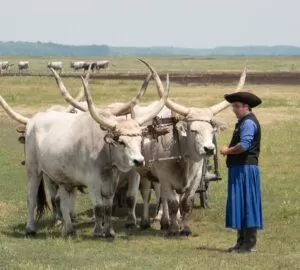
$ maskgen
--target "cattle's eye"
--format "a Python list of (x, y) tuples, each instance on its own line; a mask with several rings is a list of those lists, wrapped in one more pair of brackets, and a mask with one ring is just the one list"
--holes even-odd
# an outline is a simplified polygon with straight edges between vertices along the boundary
[(197, 130), (192, 130), (190, 131), (194, 134), (197, 134), (198, 133)]
[(119, 145), (123, 146), (124, 148), (126, 145), (124, 141), (123, 141), (118, 141)]

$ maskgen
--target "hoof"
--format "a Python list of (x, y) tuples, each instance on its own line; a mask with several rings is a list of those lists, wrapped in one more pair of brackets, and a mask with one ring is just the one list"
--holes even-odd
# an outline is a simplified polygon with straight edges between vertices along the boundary
[(74, 229), (73, 231), (67, 232), (63, 232), (62, 235), (64, 238), (72, 237), (76, 236), (76, 232)]
[(168, 229), (169, 231), (170, 225), (169, 223), (162, 223), (161, 221), (161, 230), (163, 231), (167, 231)]
[(67, 237), (71, 237), (76, 236), (76, 231), (73, 229), (71, 229), (67, 231), (64, 229), (62, 231), (62, 237), (66, 238)]
[(136, 224), (133, 222), (129, 222), (125, 224), (125, 226), (127, 229), (131, 229), (136, 227)]
[(115, 232), (113, 229), (108, 230), (110, 231), (105, 232), (105, 238), (115, 238), (116, 233)]
[(93, 237), (96, 238), (115, 238), (115, 231), (112, 229), (111, 229), (107, 231), (98, 232), (94, 232), (94, 233)]
[(26, 230), (26, 234), (25, 232), (26, 237), (35, 237), (36, 235), (36, 231), (32, 230)]
[(103, 233), (100, 237), (100, 238), (109, 239), (114, 239), (115, 237), (115, 233), (109, 232), (105, 232), (107, 233)]
[(61, 221), (63, 220), (57, 219), (55, 220), (54, 221), (54, 225), (55, 227), (59, 227), (62, 226), (63, 222)]
[(180, 233), (181, 236), (186, 236), (187, 237), (191, 235), (192, 233), (190, 229), (191, 228), (184, 228)]
[(168, 231), (167, 233), (167, 237), (178, 237), (180, 234), (180, 232), (178, 231)]
[(150, 221), (148, 220), (142, 220), (140, 224), (140, 229), (144, 230), (150, 228), (151, 226), (150, 225)]
[(74, 215), (70, 215), (70, 216), (72, 223), (75, 223), (76, 221), (76, 216)]

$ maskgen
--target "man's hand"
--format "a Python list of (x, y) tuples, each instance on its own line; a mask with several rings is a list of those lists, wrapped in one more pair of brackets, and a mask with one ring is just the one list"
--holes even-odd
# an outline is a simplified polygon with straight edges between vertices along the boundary
[(223, 146), (220, 151), (220, 153), (224, 156), (226, 156), (228, 153), (229, 147), (225, 146)]
[(239, 143), (234, 146), (229, 148), (230, 147), (224, 146), (222, 147), (220, 151), (220, 153), (224, 156), (229, 155), (233, 155), (240, 154), (244, 152), (245, 152), (245, 151), (241, 145), (240, 143)]

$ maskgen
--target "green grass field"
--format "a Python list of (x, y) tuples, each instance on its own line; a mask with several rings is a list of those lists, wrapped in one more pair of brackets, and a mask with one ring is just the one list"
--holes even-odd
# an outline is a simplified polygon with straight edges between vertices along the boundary
[[(40, 221), (38, 234), (35, 239), (24, 238), (26, 215), (26, 180), (24, 170), (20, 163), (23, 159), (23, 147), (18, 143), (15, 129), (18, 125), (10, 120), (0, 109), (0, 269), (229, 269), (300, 269), (300, 188), (299, 184), (300, 170), (299, 160), (300, 138), (300, 86), (269, 86), (247, 85), (246, 89), (251, 89), (264, 100), (263, 105), (254, 110), (261, 122), (263, 135), (261, 160), (262, 182), (265, 229), (259, 233), (258, 252), (244, 255), (225, 253), (227, 247), (235, 242), (235, 232), (224, 228), (224, 222), (226, 194), (226, 171), (224, 159), (220, 156), (221, 170), (223, 181), (210, 184), (210, 209), (204, 210), (197, 208), (193, 210), (192, 223), (193, 236), (187, 238), (167, 239), (158, 229), (158, 224), (154, 224), (152, 229), (145, 231), (125, 229), (125, 216), (114, 217), (114, 224), (117, 234), (115, 241), (94, 240), (91, 238), (93, 225), (90, 221), (91, 205), (88, 195), (79, 195), (76, 205), (77, 221), (77, 237), (62, 240), (60, 228), (51, 226), (50, 213)], [(54, 104), (64, 104), (52, 78), (6, 77), (0, 79), (0, 93), (16, 110), (28, 116), (45, 109)], [(213, 85), (190, 87), (172, 85), (171, 95), (177, 101), (189, 106), (207, 106), (219, 101), (225, 93), (230, 92), (234, 86)], [(106, 104), (111, 102), (127, 100), (134, 94), (140, 83), (127, 81), (92, 81), (92, 93), (97, 104)], [(228, 123), (230, 129), (219, 135), (219, 144), (224, 146), (229, 140), (235, 120), (232, 112), (228, 109), (220, 114), (217, 118)], [(64, 79), (67, 86), (74, 95), (80, 88), (80, 79)], [(145, 102), (156, 99), (156, 93), (152, 83), (145, 97)], [(234, 58), (231, 70), (240, 70), (243, 60), (238, 65)], [(141, 206), (139, 202), (137, 216), (141, 217)], [(269, 61), (263, 64), (269, 69)], [(287, 63), (281, 63), (287, 69)], [(159, 69), (165, 69), (162, 64)]]
[[(276, 57), (197, 57), (143, 57), (148, 60), (156, 67), (158, 71), (171, 72), (240, 72), (246, 63), (251, 72), (287, 72), (291, 71), (295, 72), (300, 71), (300, 57), (295, 56), (285, 57), (280, 56)], [(69, 73), (73, 71), (70, 68), (70, 61), (90, 61), (109, 60), (111, 64), (110, 69), (111, 72), (139, 72), (144, 70), (144, 66), (133, 57), (68, 57), (21, 57), (0, 57), (0, 61), (8, 61), (16, 65), (12, 67), (12, 71), (17, 71), (17, 63), (20, 61), (30, 61), (30, 72), (39, 73), (49, 73), (49, 71), (46, 67), (48, 61), (64, 61), (64, 72)]]

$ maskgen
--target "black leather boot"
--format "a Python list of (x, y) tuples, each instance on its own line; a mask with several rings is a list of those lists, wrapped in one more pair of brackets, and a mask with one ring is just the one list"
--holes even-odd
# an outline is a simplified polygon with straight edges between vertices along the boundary
[(240, 229), (242, 230), (238, 230), (237, 233), (237, 241), (235, 245), (229, 248), (228, 247), (228, 252), (237, 252), (242, 245), (244, 241), (244, 229)]
[(242, 245), (239, 249), (239, 252), (242, 253), (250, 252), (254, 252), (256, 251), (257, 233), (257, 228), (246, 228), (245, 230), (244, 237), (244, 241)]

